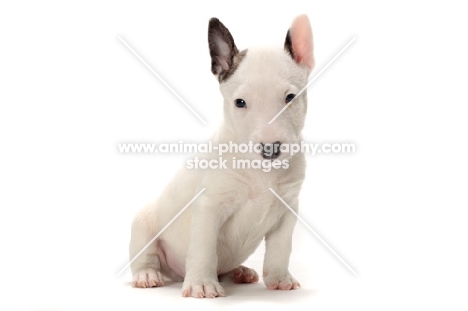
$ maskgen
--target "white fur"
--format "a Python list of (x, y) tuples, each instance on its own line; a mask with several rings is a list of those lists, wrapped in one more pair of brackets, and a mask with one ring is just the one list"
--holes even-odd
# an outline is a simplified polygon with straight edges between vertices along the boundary
[[(305, 159), (303, 154), (289, 155), (282, 153), (278, 159), (289, 160), (289, 169), (273, 169), (267, 173), (259, 169), (234, 169), (202, 170), (182, 168), (164, 190), (158, 200), (142, 209), (133, 220), (130, 248), (130, 258), (134, 257), (202, 188), (206, 188), (202, 195), (164, 231), (157, 240), (140, 255), (131, 265), (135, 287), (150, 287), (163, 285), (163, 276), (176, 281), (184, 281), (182, 289), (183, 296), (204, 297), (224, 296), (224, 291), (218, 281), (218, 275), (230, 273), (235, 281), (254, 282), (259, 279), (255, 272), (241, 265), (255, 250), (264, 238), (266, 242), (266, 251), (263, 271), (264, 281), (269, 289), (280, 289), (287, 290), (296, 288), (300, 285), (290, 274), (288, 270), (292, 233), (297, 219), (267, 188), (273, 188), (293, 209), (298, 210), (298, 197), (305, 171)], [(300, 141), (306, 112), (307, 100), (305, 92), (269, 126), (268, 122), (284, 107), (286, 94), (296, 93), (306, 85), (310, 69), (294, 61), (283, 49), (261, 48), (250, 48), (232, 76), (219, 86), (224, 99), (224, 123), (213, 137), (213, 144), (232, 141), (237, 143), (254, 142), (272, 143), (278, 141), (285, 143), (294, 143)], [(223, 154), (230, 164), (232, 157), (263, 160), (260, 154)], [(233, 103), (238, 97), (246, 100), (247, 108), (239, 108)], [(218, 158), (217, 154), (199, 154), (198, 158)]]

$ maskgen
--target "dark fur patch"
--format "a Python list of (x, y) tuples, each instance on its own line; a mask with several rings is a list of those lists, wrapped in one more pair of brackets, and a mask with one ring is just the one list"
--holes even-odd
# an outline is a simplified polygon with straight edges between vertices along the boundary
[[(217, 75), (220, 82), (225, 80), (230, 77), (235, 70), (242, 59), (245, 55), (244, 51), (240, 53), (239, 52), (235, 44), (232, 36), (228, 29), (216, 18), (211, 18), (209, 22), (208, 33), (208, 41), (211, 59), (211, 70), (214, 75)], [(228, 53), (224, 54), (219, 45), (220, 40), (228, 45)], [(221, 64), (220, 59), (224, 60), (228, 65), (229, 69), (225, 70)]]
[(234, 74), (235, 70), (237, 70), (238, 67), (241, 62), (246, 55), (248, 50), (246, 49), (234, 56), (232, 65), (228, 71), (225, 71), (218, 75), (218, 80), (220, 83), (225, 81)]
[(284, 49), (290, 54), (293, 59), (294, 60), (295, 60), (295, 56), (292, 45), (291, 36), (290, 30), (288, 30), (284, 45)]

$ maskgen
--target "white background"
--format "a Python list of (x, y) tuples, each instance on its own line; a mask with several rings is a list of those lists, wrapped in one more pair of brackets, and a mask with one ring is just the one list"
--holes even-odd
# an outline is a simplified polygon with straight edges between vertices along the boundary
[[(183, 307), (223, 308), (310, 308), (317, 310), (467, 310), (468, 275), (467, 162), (467, 91), (468, 56), (466, 11), (456, 2), (393, 1), (386, 4), (373, 1), (196, 2), (82, 1), (78, 4), (31, 2), (0, 3), (0, 296), (6, 310), (152, 310), (169, 303)], [(309, 88), (309, 110), (304, 136), (308, 142), (355, 142), (357, 154), (309, 157), (307, 176), (301, 198), (300, 215), (358, 272), (355, 277), (300, 223), (295, 230), (291, 269), (304, 288), (293, 292), (268, 292), (263, 285), (226, 285), (228, 298), (212, 300), (181, 299), (180, 284), (174, 283), (164, 288), (141, 290), (131, 288), (129, 271), (117, 278), (116, 274), (127, 262), (130, 222), (135, 212), (158, 194), (179, 166), (183, 165), (186, 155), (124, 155), (117, 153), (118, 142), (151, 142), (204, 141), (221, 121), (222, 113), (217, 81), (211, 76), (207, 40), (208, 19), (216, 15), (230, 30), (240, 50), (257, 43), (281, 46), (292, 19), (299, 13), (308, 13), (314, 32), (317, 72), (355, 35), (356, 41)], [(121, 35), (209, 124), (202, 125), (117, 39)], [(250, 260), (254, 267), (261, 268), (261, 249)]]

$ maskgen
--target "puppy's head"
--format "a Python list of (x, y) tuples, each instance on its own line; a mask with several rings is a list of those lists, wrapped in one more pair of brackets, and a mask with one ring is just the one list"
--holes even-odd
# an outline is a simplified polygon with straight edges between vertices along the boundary
[[(306, 86), (308, 77), (314, 66), (312, 30), (306, 14), (296, 17), (287, 33), (283, 48), (252, 48), (241, 51), (237, 49), (232, 36), (228, 29), (216, 18), (212, 18), (209, 23), (208, 37), (211, 60), (211, 71), (218, 79), (224, 100), (225, 127), (230, 140), (239, 143), (245, 143), (251, 141), (255, 144), (273, 145), (298, 143), (304, 123), (307, 107), (307, 97), (305, 89), (298, 97), (295, 96)], [(293, 101), (271, 124), (267, 124), (291, 101)], [(271, 158), (288, 158), (287, 154), (274, 153)], [(265, 158), (265, 154), (258, 154)]]

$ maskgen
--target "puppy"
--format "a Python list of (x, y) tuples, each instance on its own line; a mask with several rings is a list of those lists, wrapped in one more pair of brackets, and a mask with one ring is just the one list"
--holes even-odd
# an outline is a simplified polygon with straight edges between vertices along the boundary
[[(263, 279), (268, 289), (291, 290), (299, 287), (299, 283), (288, 271), (289, 260), (292, 244), (292, 233), (297, 219), (269, 189), (270, 187), (297, 212), (298, 206), (298, 197), (305, 173), (306, 165), (304, 155), (281, 152), (281, 145), (300, 143), (307, 107), (306, 91), (296, 98), (296, 94), (307, 84), (308, 77), (314, 66), (312, 31), (306, 14), (296, 17), (288, 31), (283, 48), (250, 48), (239, 52), (229, 31), (216, 17), (209, 21), (208, 38), (212, 72), (219, 82), (221, 92), (224, 98), (224, 121), (212, 140), (214, 145), (251, 142), (256, 145), (275, 147), (275, 151), (267, 154), (264, 149), (258, 152), (242, 153), (235, 151), (225, 153), (223, 157), (229, 161), (278, 161), (288, 164), (278, 169), (266, 170), (232, 167), (213, 169), (196, 169), (182, 168), (164, 190), (157, 201), (144, 207), (135, 217), (131, 229), (130, 259), (132, 259), (203, 189), (201, 195), (162, 232), (155, 241), (131, 263), (134, 287), (155, 287), (164, 285), (163, 278), (183, 282), (182, 293), (184, 297), (211, 297), (226, 296), (217, 278), (227, 274), (236, 282), (256, 282), (260, 279), (254, 270), (241, 265), (265, 238), (266, 248), (263, 269)], [(267, 124), (289, 102), (295, 100), (273, 123)], [(218, 153), (198, 155), (203, 159), (218, 159)]]

